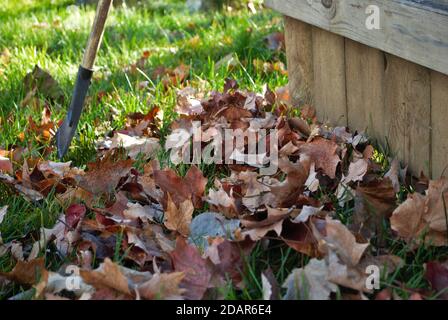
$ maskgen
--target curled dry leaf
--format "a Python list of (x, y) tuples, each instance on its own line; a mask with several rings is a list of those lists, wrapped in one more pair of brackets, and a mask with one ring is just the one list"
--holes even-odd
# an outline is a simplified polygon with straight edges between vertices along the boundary
[(348, 265), (353, 266), (357, 266), (369, 244), (367, 243), (358, 243), (355, 237), (340, 221), (327, 218), (326, 221), (326, 228), (325, 226), (326, 236), (322, 239), (324, 239), (324, 250), (330, 250), (336, 252), (343, 262)]
[(127, 151), (128, 155), (131, 159), (136, 159), (140, 153), (146, 158), (155, 156), (160, 149), (159, 140), (155, 138), (141, 137), (136, 137), (116, 132), (110, 141), (110, 144), (107, 140), (105, 143), (109, 148), (109, 149), (113, 149), (122, 147)]
[(391, 223), (391, 228), (397, 232), (399, 236), (408, 242), (418, 245), (423, 240), (427, 245), (444, 246), (448, 245), (447, 226), (447, 214), (446, 203), (448, 203), (448, 194), (446, 191), (448, 187), (448, 179), (444, 177), (438, 180), (429, 182), (429, 187), (425, 196), (415, 193), (408, 195), (408, 199), (397, 208), (390, 219)]
[(224, 214), (227, 218), (231, 218), (238, 217), (238, 206), (235, 199), (230, 195), (220, 186), (218, 190), (210, 189), (208, 194), (207, 201), (212, 207), (213, 211), (216, 211)]
[(287, 178), (283, 181), (270, 186), (273, 197), (271, 204), (276, 207), (288, 207), (294, 205), (297, 198), (302, 192), (303, 187), (309, 175), (310, 165), (310, 158), (307, 156), (301, 156), (300, 160), (296, 163), (292, 163), (286, 158), (279, 159), (279, 166), (282, 171), (287, 174)]
[(393, 211), (396, 207), (396, 194), (392, 182), (388, 177), (380, 180), (375, 180), (361, 185), (356, 188), (355, 195), (355, 210), (353, 218), (354, 223), (353, 228), (367, 238), (370, 238), (374, 235), (380, 235), (383, 222), (391, 216)]
[(83, 279), (86, 283), (91, 285), (97, 289), (104, 288), (112, 289), (118, 292), (126, 295), (131, 297), (131, 291), (128, 285), (128, 280), (124, 274), (119, 266), (113, 262), (107, 257), (104, 262), (95, 270), (80, 270), (80, 274)]
[(274, 231), (279, 237), (282, 231), (283, 221), (290, 215), (291, 211), (287, 209), (274, 209), (267, 206), (267, 215), (266, 219), (259, 221), (253, 220), (251, 216), (241, 220), (241, 224), (245, 227), (245, 231), (242, 232), (243, 236), (248, 236), (254, 241), (260, 240), (267, 235), (270, 231)]

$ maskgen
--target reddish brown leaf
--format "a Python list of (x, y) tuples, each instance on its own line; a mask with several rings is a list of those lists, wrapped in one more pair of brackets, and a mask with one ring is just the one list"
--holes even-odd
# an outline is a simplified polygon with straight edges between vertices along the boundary
[(67, 227), (71, 229), (75, 229), (80, 221), (84, 218), (86, 212), (86, 208), (84, 205), (78, 204), (74, 204), (67, 208), (66, 212), (65, 221), (67, 225)]
[(106, 156), (104, 159), (88, 164), (88, 170), (81, 180), (79, 186), (88, 191), (95, 194), (110, 193), (114, 191), (118, 184), (121, 178), (126, 176), (130, 171), (133, 163), (133, 159), (113, 161), (112, 156)]
[(300, 146), (300, 152), (303, 153), (308, 154), (313, 162), (315, 162), (317, 169), (322, 169), (323, 173), (333, 179), (336, 177), (336, 170), (341, 158), (337, 155), (338, 146), (335, 142), (319, 137), (310, 142)]
[(188, 299), (197, 300), (202, 299), (209, 286), (212, 275), (210, 268), (206, 260), (202, 258), (197, 248), (188, 244), (184, 238), (178, 237), (176, 242), (176, 246), (174, 251), (170, 253), (173, 265), (175, 271), (179, 272), (183, 272), (185, 276), (180, 285), (180, 287), (185, 289), (185, 297)]
[(426, 270), (425, 277), (431, 285), (432, 288), (438, 293), (444, 291), (440, 297), (444, 299), (448, 300), (448, 291), (447, 293), (448, 285), (448, 268), (439, 262), (434, 261), (426, 263)]

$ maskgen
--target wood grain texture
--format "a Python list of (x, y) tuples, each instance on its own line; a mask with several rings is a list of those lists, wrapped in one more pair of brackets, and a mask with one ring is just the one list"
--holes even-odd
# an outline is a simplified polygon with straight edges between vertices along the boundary
[(313, 47), (314, 86), (313, 93), (315, 105), (318, 117), (320, 121), (327, 122), (334, 126), (347, 126), (347, 111), (345, 71), (345, 51), (344, 38), (340, 36), (318, 28), (313, 27), (312, 31)]
[(95, 59), (101, 43), (105, 28), (106, 21), (112, 4), (113, 0), (100, 0), (97, 7), (96, 13), (89, 38), (87, 44), (83, 59), (82, 66), (87, 69), (92, 69), (94, 64)]
[(296, 105), (305, 103), (312, 104), (313, 100), (312, 93), (312, 89), (314, 85), (313, 58), (312, 47), (312, 26), (292, 18), (285, 16), (285, 35), (287, 62), (288, 67), (289, 85), (292, 101)]
[(346, 63), (347, 108), (348, 126), (353, 130), (363, 131), (375, 138), (382, 144), (386, 143), (384, 92), (384, 76), (385, 62), (384, 53), (377, 49), (346, 39), (345, 45)]
[(405, 163), (409, 165), (409, 168), (414, 175), (418, 175), (423, 171), (429, 177), (431, 173), (431, 135), (430, 131), (431, 119), (431, 100), (430, 73), (428, 69), (392, 55), (387, 55), (387, 67), (385, 73), (385, 115), (386, 119), (385, 123), (388, 136), (388, 140), (393, 154)]
[(434, 179), (439, 178), (443, 172), (445, 176), (448, 176), (448, 150), (448, 76), (434, 71), (431, 74), (431, 101), (432, 107), (431, 111), (432, 143), (432, 175)]
[[(448, 13), (444, 6), (432, 7), (422, 2), (398, 0), (340, 0), (326, 1), (331, 4), (328, 8), (324, 6), (322, 0), (309, 0), (305, 1), (289, 0), (265, 0), (266, 5), (286, 15), (364, 44), (398, 56), (402, 58), (430, 68), (448, 75)], [(366, 9), (370, 5), (379, 6), (381, 19), (380, 30), (367, 30), (365, 23), (367, 18)]]

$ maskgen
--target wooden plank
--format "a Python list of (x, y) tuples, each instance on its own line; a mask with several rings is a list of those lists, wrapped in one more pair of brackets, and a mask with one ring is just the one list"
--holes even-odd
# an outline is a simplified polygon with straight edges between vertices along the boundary
[(385, 56), (383, 52), (377, 49), (369, 47), (346, 38), (345, 46), (346, 62), (347, 107), (348, 126), (353, 130), (364, 131), (370, 136), (376, 138), (379, 143), (384, 145), (386, 132), (385, 127), (384, 82)]
[(305, 103), (312, 104), (312, 89), (314, 85), (313, 65), (312, 46), (312, 33), (310, 25), (289, 17), (285, 15), (285, 34), (286, 50), (289, 80), (289, 87), (292, 101), (295, 105)]
[(431, 173), (431, 135), (430, 131), (431, 119), (431, 99), (430, 76), (429, 70), (425, 68), (392, 55), (386, 55), (387, 59), (387, 67), (385, 73), (385, 115), (386, 119), (385, 123), (388, 136), (388, 141), (391, 147), (392, 153), (405, 163), (409, 165), (409, 168), (413, 174), (418, 176), (423, 171), (428, 178)]
[(448, 84), (448, 76), (442, 74), (434, 71), (431, 74), (431, 104), (432, 150), (432, 166), (433, 170), (432, 175), (435, 179), (440, 177), (443, 172), (445, 176), (448, 176), (448, 169), (444, 169), (448, 166)]
[(324, 122), (328, 121), (332, 125), (347, 126), (347, 111), (345, 79), (345, 51), (344, 38), (340, 36), (315, 27), (312, 30), (313, 46), (314, 91), (313, 92), (315, 105), (319, 119)]
[[(443, 6), (433, 7), (421, 4), (417, 5), (415, 1), (391, 0), (309, 0), (305, 1), (289, 0), (265, 0), (266, 5), (286, 15), (364, 44), (398, 56), (443, 73), (448, 74), (448, 11), (445, 11)], [(369, 30), (366, 26), (366, 20), (368, 16), (365, 9), (371, 5), (376, 5), (380, 10), (380, 30)]]

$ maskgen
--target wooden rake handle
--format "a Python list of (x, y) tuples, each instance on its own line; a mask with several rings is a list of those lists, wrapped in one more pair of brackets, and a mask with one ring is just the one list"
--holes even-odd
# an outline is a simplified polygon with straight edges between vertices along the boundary
[(100, 0), (98, 4), (95, 17), (92, 28), (88, 41), (81, 66), (86, 69), (92, 70), (93, 68), (94, 62), (101, 43), (105, 28), (105, 25), (113, 0)]

